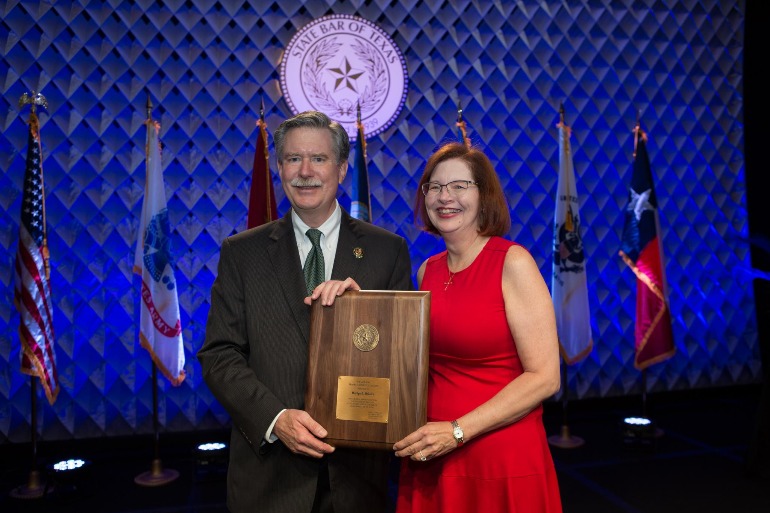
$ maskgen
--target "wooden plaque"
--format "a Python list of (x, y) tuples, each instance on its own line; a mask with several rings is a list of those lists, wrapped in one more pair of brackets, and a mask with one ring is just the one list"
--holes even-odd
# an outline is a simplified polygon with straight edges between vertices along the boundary
[(347, 291), (330, 307), (323, 306), (316, 300), (311, 308), (311, 322), (305, 410), (328, 431), (326, 442), (334, 446), (392, 450), (392, 445), (425, 423), (426, 419), (429, 334), (430, 291), (378, 291)]

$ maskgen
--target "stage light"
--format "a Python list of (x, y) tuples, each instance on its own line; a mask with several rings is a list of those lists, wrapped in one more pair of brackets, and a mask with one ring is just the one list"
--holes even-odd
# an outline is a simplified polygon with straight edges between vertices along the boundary
[(53, 470), (61, 472), (73, 471), (82, 468), (86, 463), (83, 459), (69, 459), (67, 460), (63, 460), (52, 465)]
[(626, 425), (633, 426), (638, 426), (642, 427), (649, 426), (653, 423), (650, 419), (642, 417), (626, 417), (623, 421)]
[(86, 460), (78, 458), (68, 458), (49, 465), (49, 475), (52, 479), (52, 484), (55, 488), (58, 495), (67, 495), (81, 492), (84, 484), (88, 482), (88, 478), (90, 463)]
[(211, 442), (209, 443), (205, 443), (198, 445), (197, 449), (204, 452), (209, 451), (216, 451), (224, 449), (227, 447), (226, 444), (219, 442)]
[(624, 443), (629, 444), (636, 444), (649, 445), (655, 441), (655, 426), (651, 419), (644, 417), (625, 417), (621, 424), (621, 429)]
[(207, 442), (197, 445), (195, 452), (195, 477), (199, 479), (214, 477), (218, 477), (226, 475), (228, 460), (228, 448), (226, 444), (221, 442)]

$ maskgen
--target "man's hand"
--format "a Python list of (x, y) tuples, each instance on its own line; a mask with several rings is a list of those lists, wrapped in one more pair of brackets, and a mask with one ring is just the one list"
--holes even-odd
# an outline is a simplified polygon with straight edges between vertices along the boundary
[(361, 290), (360, 286), (352, 278), (348, 277), (345, 281), (333, 280), (326, 281), (320, 284), (313, 290), (312, 294), (304, 299), (305, 304), (309, 306), (314, 301), (320, 298), (322, 306), (331, 306), (336, 298), (341, 295), (347, 290)]
[(278, 417), (273, 432), (292, 453), (304, 455), (316, 458), (320, 458), (326, 454), (334, 452), (335, 448), (321, 440), (328, 435), (327, 430), (318, 423), (304, 410), (288, 409)]

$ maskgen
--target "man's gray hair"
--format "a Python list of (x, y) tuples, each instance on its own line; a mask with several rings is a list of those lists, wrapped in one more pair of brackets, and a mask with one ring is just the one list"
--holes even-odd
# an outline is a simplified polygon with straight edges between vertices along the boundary
[(283, 151), (286, 136), (291, 129), (302, 128), (327, 129), (330, 131), (338, 165), (343, 162), (347, 161), (350, 153), (350, 143), (348, 135), (345, 129), (338, 123), (332, 120), (324, 113), (317, 111), (305, 111), (291, 118), (287, 119), (281, 123), (273, 135), (276, 157), (279, 162), (283, 160)]

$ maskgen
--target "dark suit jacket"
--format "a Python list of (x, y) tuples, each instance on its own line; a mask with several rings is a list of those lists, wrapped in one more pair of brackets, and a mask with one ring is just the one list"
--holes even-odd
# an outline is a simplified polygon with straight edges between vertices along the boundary
[[(204, 344), (197, 354), (204, 378), (211, 392), (230, 415), (232, 424), (227, 491), (229, 509), (235, 513), (311, 512), (321, 460), (292, 454), (280, 441), (262, 446), (264, 432), (281, 409), (304, 409), (310, 316), (310, 308), (302, 302), (307, 294), (290, 212), (281, 219), (227, 238), (222, 244), (217, 276), (211, 292), (211, 303)], [(332, 279), (354, 278), (362, 289), (412, 290), (411, 263), (405, 240), (381, 228), (352, 218), (343, 210)], [(389, 452), (338, 448), (333, 454), (326, 456), (335, 513), (374, 513), (386, 510)], [(355, 258), (354, 247), (363, 249), (363, 258)]]

